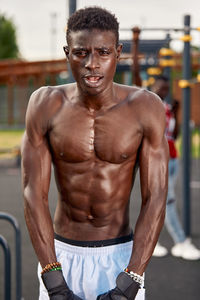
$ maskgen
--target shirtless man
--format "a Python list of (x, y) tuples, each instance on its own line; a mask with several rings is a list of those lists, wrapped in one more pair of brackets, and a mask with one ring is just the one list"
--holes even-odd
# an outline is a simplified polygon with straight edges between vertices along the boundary
[[(165, 110), (158, 96), (150, 92), (137, 88), (114, 83), (113, 79), (122, 48), (118, 41), (118, 23), (115, 17), (104, 9), (93, 7), (77, 11), (68, 21), (67, 38), (68, 45), (64, 49), (72, 70), (76, 83), (53, 87), (43, 87), (32, 94), (28, 107), (26, 118), (26, 130), (22, 147), (22, 167), (25, 207), (25, 216), (32, 243), (39, 261), (40, 299), (65, 300), (69, 299), (104, 300), (144, 299), (142, 276), (155, 247), (164, 220), (167, 182), (168, 146), (164, 136), (165, 128)], [(134, 179), (134, 174), (139, 164), (140, 174), (142, 203), (134, 233), (134, 243), (129, 221), (129, 201)], [(51, 172), (51, 164), (53, 164), (58, 192), (58, 201), (53, 223), (50, 214), (48, 204), (48, 195)]]

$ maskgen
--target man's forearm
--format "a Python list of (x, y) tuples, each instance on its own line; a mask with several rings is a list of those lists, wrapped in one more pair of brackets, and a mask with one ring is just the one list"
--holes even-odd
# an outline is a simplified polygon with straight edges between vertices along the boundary
[(165, 199), (159, 203), (164, 203), (164, 205), (160, 205), (160, 206), (156, 211), (154, 205), (152, 205), (153, 201), (151, 200), (144, 205), (141, 211), (137, 221), (134, 234), (134, 238), (133, 249), (130, 261), (127, 267), (131, 270), (140, 275), (143, 274), (151, 257), (158, 238), (164, 222), (165, 215)]
[(30, 194), (26, 189), (24, 194), (25, 202), (25, 217), (30, 237), (37, 256), (40, 263), (43, 268), (48, 264), (56, 261), (56, 257), (54, 245), (54, 233), (52, 221), (47, 202), (34, 200), (34, 203), (31, 199)]

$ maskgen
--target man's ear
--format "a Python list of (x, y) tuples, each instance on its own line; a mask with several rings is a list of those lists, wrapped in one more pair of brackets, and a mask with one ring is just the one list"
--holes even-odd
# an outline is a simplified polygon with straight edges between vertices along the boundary
[(120, 43), (117, 47), (117, 60), (119, 61), (120, 60), (120, 56), (121, 54), (123, 45), (121, 44)]
[(69, 54), (69, 46), (64, 46), (63, 49), (67, 58), (68, 58)]

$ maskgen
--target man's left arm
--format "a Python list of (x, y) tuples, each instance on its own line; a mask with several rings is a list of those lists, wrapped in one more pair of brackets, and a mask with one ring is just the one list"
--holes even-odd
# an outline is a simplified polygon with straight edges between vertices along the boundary
[(143, 274), (151, 257), (164, 222), (166, 205), (166, 201), (168, 182), (168, 144), (164, 134), (166, 123), (165, 111), (162, 104), (158, 98), (151, 93), (149, 101), (152, 109), (150, 113), (148, 113), (148, 121), (144, 121), (143, 138), (139, 155), (139, 160), (140, 178), (142, 202), (140, 213), (136, 225), (134, 235), (134, 243), (131, 258), (127, 269), (139, 275)]

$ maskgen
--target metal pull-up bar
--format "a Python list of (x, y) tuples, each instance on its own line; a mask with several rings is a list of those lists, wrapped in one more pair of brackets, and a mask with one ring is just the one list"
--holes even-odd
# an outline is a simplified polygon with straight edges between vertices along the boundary
[[(167, 27), (140, 27), (141, 32), (144, 31), (155, 31), (172, 32), (177, 32), (194, 31), (200, 31), (200, 27), (195, 27), (185, 26), (181, 28)], [(130, 28), (120, 28), (120, 31), (129, 31), (130, 33)]]

